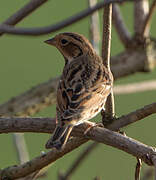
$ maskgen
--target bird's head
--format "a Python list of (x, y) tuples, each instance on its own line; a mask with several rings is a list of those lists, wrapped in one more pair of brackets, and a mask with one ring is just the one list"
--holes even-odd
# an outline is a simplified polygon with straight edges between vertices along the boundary
[(92, 46), (88, 40), (82, 35), (75, 33), (69, 33), (65, 32), (67, 33), (62, 33), (55, 36), (55, 37), (45, 41), (47, 44), (55, 46), (61, 52), (64, 57), (66, 61), (66, 63), (68, 63), (78, 57), (88, 53), (90, 54), (94, 54), (94, 50)]

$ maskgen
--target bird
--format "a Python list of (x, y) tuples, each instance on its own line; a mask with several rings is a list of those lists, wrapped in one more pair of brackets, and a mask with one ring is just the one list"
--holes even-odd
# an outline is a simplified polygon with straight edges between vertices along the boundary
[(89, 120), (96, 116), (101, 110), (104, 110), (105, 103), (107, 98), (111, 91), (113, 86), (113, 77), (111, 71), (104, 65), (103, 60), (96, 52), (87, 38), (81, 34), (70, 32), (58, 33), (55, 37), (54, 37), (47, 40), (44, 42), (55, 47), (60, 51), (64, 58), (65, 62), (64, 68), (58, 84), (57, 91), (56, 116), (56, 127), (52, 136), (47, 142), (45, 146), (48, 149), (55, 148), (58, 150), (62, 150), (65, 146), (70, 136), (73, 127), (78, 125), (84, 122), (89, 122), (92, 127), (95, 123), (90, 122)]

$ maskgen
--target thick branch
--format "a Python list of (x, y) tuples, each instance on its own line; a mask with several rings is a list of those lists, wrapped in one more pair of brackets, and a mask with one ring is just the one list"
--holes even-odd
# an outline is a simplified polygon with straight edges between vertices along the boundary
[[(55, 122), (56, 124), (55, 118), (18, 118), (14, 117), (16, 118), (0, 118), (0, 133), (4, 133), (21, 132), (29, 132), (48, 133), (52, 133), (55, 127)], [(146, 117), (152, 114), (156, 113), (156, 103), (152, 103), (154, 104), (147, 105), (142, 108), (139, 109), (126, 115), (122, 116), (115, 121), (110, 125), (107, 128), (115, 131), (122, 127), (124, 127), (130, 124)], [(74, 128), (75, 132), (78, 133), (81, 126), (82, 125), (79, 126)]]
[[(7, 20), (2, 23), (3, 24), (11, 25), (15, 25), (16, 24), (22, 20), (36, 9), (41, 6), (41, 5), (47, 1), (48, 0), (30, 0), (30, 2), (23, 7), (14, 14), (7, 19)], [(1, 35), (4, 33), (0, 32), (0, 36)]]
[(56, 91), (58, 80), (60, 78), (55, 78), (48, 81), (38, 85), (18, 96), (13, 98), (7, 102), (1, 105), (0, 106), (0, 116), (16, 116), (23, 115), (21, 116), (27, 115), (31, 115), (52, 104), (55, 103)]
[[(56, 160), (61, 157), (65, 154), (76, 148), (88, 140), (84, 138), (84, 134), (90, 125), (84, 123), (73, 129), (72, 135), (81, 138), (75, 138), (69, 141), (66, 147), (62, 151), (58, 151), (54, 149), (51, 151), (41, 156), (36, 158), (31, 161), (18, 166), (14, 166), (5, 169), (0, 172), (1, 177), (8, 177), (11, 179), (13, 179), (28, 175), (29, 174), (42, 168), (50, 163), (54, 162)], [(152, 166), (151, 155), (155, 153), (155, 149), (151, 147), (141, 143), (133, 139), (115, 132), (111, 131), (107, 129), (98, 127), (94, 127), (89, 130), (87, 134), (87, 138), (91, 139), (97, 142), (103, 143), (117, 148), (131, 154), (136, 157), (140, 158), (148, 164)], [(0, 132), (3, 133), (24, 131), (25, 132), (46, 132), (50, 133), (54, 130), (55, 126), (55, 121), (49, 118), (0, 118)], [(151, 113), (144, 113), (144, 117), (149, 115)], [(151, 108), (152, 110), (156, 105), (156, 103), (154, 103)], [(135, 116), (139, 119), (141, 116)], [(117, 127), (114, 128), (113, 131)], [(125, 118), (126, 121), (126, 115)], [(145, 109), (147, 108), (142, 108)]]
[[(100, 2), (93, 7), (91, 8), (86, 9), (77, 14), (70, 17), (69, 18), (62, 21), (56, 24), (53, 24), (46, 27), (36, 28), (15, 28), (11, 26), (7, 25), (4, 24), (0, 25), (0, 31), (3, 31), (1, 32), (11, 34), (28, 35), (41, 35), (46, 34), (57, 31), (74, 23), (75, 23), (80, 20), (88, 16), (97, 10), (98, 10), (104, 7), (104, 6), (114, 2), (119, 3), (125, 2), (125, 0), (107, 0)], [(126, 0), (129, 1), (133, 1), (131, 0)]]
[(138, 48), (130, 50), (127, 50), (111, 58), (111, 69), (115, 80), (116, 79), (121, 78), (137, 72), (146, 72), (150, 71), (154, 68), (156, 67), (156, 44), (155, 40), (153, 41), (152, 41), (144, 48)]
[(124, 22), (124, 20), (121, 14), (119, 6), (117, 4), (113, 4), (113, 23), (115, 27), (120, 39), (125, 47), (127, 47), (131, 44), (132, 40), (131, 36)]
[[(75, 127), (74, 133), (77, 137), (78, 136), (82, 138), (75, 138), (70, 140), (63, 150), (59, 151), (55, 150), (55, 149), (36, 158), (31, 161), (18, 166), (14, 166), (5, 169), (0, 172), (1, 177), (3, 177), (2, 179), (7, 177), (11, 179), (19, 178), (20, 177), (25, 176), (37, 170), (42, 168), (50, 163), (54, 162), (65, 154), (71, 151), (87, 141), (88, 140), (82, 137), (84, 133), (88, 128), (88, 124), (84, 124), (80, 126), (82, 127), (77, 127), (77, 131)], [(98, 142), (106, 144), (117, 148), (131, 154), (132, 155), (136, 157), (140, 158), (145, 161), (148, 165), (152, 165), (151, 157), (152, 156), (150, 155), (155, 153), (155, 149), (151, 147), (141, 143), (133, 139), (123, 135), (119, 133), (114, 132), (107, 129), (98, 127), (94, 127), (88, 131), (87, 136), (88, 138)]]

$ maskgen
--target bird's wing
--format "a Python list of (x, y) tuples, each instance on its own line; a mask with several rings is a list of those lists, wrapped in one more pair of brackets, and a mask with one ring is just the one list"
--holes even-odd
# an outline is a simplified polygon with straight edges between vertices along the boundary
[(101, 101), (101, 106), (103, 106), (105, 101), (107, 97), (110, 92), (112, 84), (111, 83), (110, 75), (106, 69), (103, 65), (103, 64), (96, 63), (92, 64), (85, 59), (78, 59), (80, 60), (76, 62), (69, 65), (65, 66), (63, 74), (59, 83), (58, 89), (57, 92), (57, 116), (58, 120), (70, 122), (73, 120), (80, 120), (81, 118), (82, 112), (86, 109), (92, 108), (94, 105), (96, 108)]

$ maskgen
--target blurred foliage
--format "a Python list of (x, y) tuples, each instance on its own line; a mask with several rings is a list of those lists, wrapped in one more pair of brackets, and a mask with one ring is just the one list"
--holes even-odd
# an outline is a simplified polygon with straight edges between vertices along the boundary
[[(38, 37), (30, 37), (7, 35), (0, 37), (0, 45), (1, 49), (0, 58), (1, 65), (0, 66), (0, 93), (0, 104), (6, 101), (10, 98), (17, 95), (42, 82), (46, 81), (50, 78), (60, 75), (64, 64), (63, 56), (53, 47), (48, 46), (42, 42), (57, 33)], [(76, 180), (83, 179), (90, 180), (97, 175), (104, 179), (112, 179), (129, 180), (134, 178), (134, 174), (136, 159), (130, 155), (108, 146), (100, 145), (85, 161), (74, 175), (72, 179)], [(45, 26), (57, 22), (66, 18), (87, 7), (87, 1), (82, 0), (78, 1), (69, 0), (67, 1), (54, 1), (50, 0), (19, 24), (18, 27), (34, 27)], [(154, 101), (156, 96), (154, 91), (125, 95), (115, 96), (116, 112), (118, 116), (129, 112), (141, 107)], [(154, 116), (153, 115), (124, 129), (128, 136), (135, 138), (149, 145), (155, 145), (155, 139), (153, 136), (154, 128)], [(11, 134), (3, 134), (0, 136), (1, 144), (1, 157), (0, 155), (1, 164), (0, 168), (6, 167), (17, 163), (16, 158), (16, 154), (13, 146)], [(44, 145), (49, 135), (28, 133), (25, 136), (29, 149), (30, 157), (32, 158), (40, 154), (41, 151), (45, 150)], [(62, 158), (53, 164), (46, 179), (56, 179), (58, 171), (65, 171), (76, 157), (78, 154), (86, 145), (83, 146)], [(16, 0), (12, 1), (8, 0), (2, 0), (0, 3), (0, 10), (1, 14), (0, 18), (0, 22), (2, 22), (8, 17), (25, 4), (29, 0)], [(67, 31), (72, 32), (77, 32), (89, 37), (89, 17), (79, 22), (61, 30), (61, 32)], [(121, 79), (116, 82), (118, 84), (122, 83), (137, 82), (150, 79), (154, 79), (156, 76), (156, 69), (154, 72), (145, 74), (141, 73)], [(121, 9), (127, 26), (133, 34), (133, 4), (127, 3), (121, 7)], [(115, 55), (123, 50), (123, 48), (113, 27), (112, 36), (112, 46), (111, 55)], [(50, 117), (55, 116), (55, 105), (44, 110), (35, 116)], [(152, 26), (151, 35), (155, 37), (156, 26), (153, 22)], [(95, 121), (100, 121), (100, 115), (98, 115)], [(102, 31), (102, 18), (101, 20), (101, 29)], [(100, 18), (102, 14), (102, 11), (100, 11)]]

